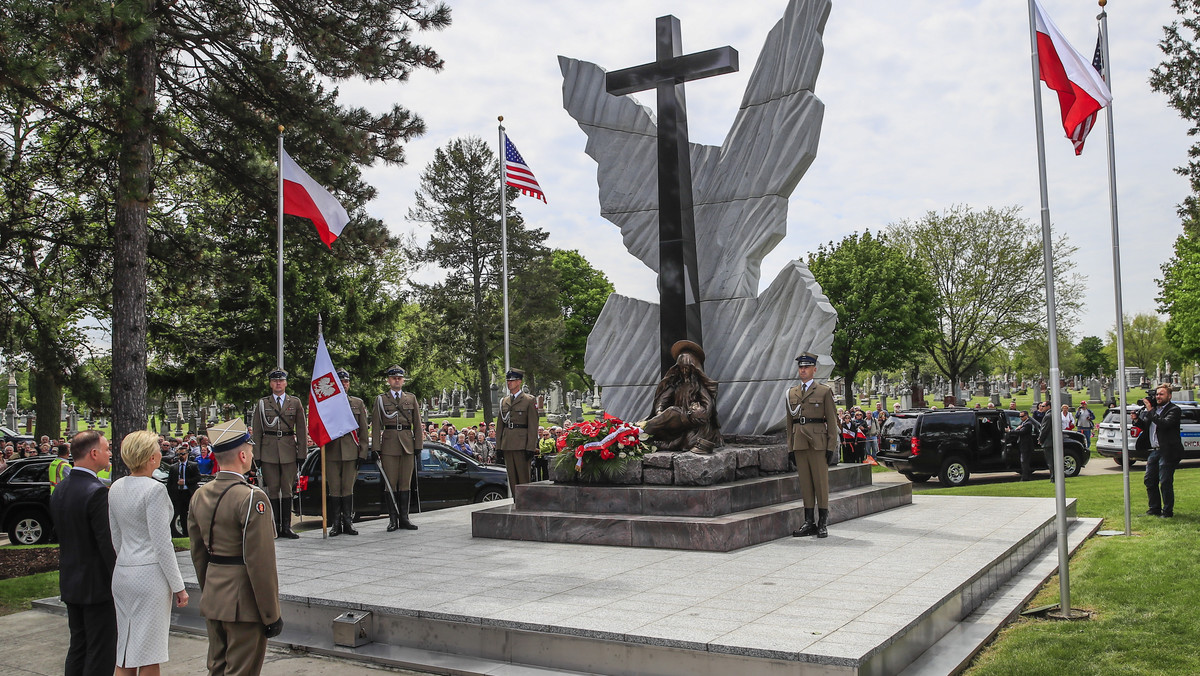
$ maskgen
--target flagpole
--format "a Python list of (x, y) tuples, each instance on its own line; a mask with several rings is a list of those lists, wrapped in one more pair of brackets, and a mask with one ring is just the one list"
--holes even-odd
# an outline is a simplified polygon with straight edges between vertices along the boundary
[(498, 116), (499, 126), (499, 187), (501, 199), (502, 234), (502, 263), (503, 269), (502, 276), (503, 298), (504, 348), (504, 369), (506, 375), (510, 367), (509, 303), (508, 290), (508, 256), (507, 252), (506, 199), (505, 164), (506, 153), (505, 140), (505, 129), (502, 124), (503, 116)]
[[(327, 477), (326, 454), (326, 443), (319, 446), (321, 469), (321, 518), (322, 538), (327, 540), (328, 534), (327, 509)], [(323, 324), (320, 312), (318, 315), (318, 347), (323, 339)], [(310, 390), (310, 397), (313, 395)]]
[(278, 148), (278, 165), (277, 234), (277, 338), (276, 342), (277, 352), (277, 367), (282, 369), (284, 365), (283, 354), (283, 261), (283, 218), (284, 214), (283, 195), (284, 188), (283, 169), (283, 155), (284, 151), (283, 138), (284, 125), (279, 125)]
[(1069, 558), (1066, 521), (1062, 426), (1055, 423), (1061, 407), (1060, 369), (1059, 364), (1051, 225), (1048, 198), (1038, 46), (1034, 0), (1028, 0), (1028, 6), (1035, 113), (1036, 142), (1038, 159), (1042, 236), (1047, 314), (1052, 412), (1043, 419), (1042, 424), (1051, 424), (1054, 467), (1052, 471), (1055, 482), (1056, 522), (1058, 545), (1060, 592), (1060, 612), (1063, 618), (1071, 618), (1069, 579)]
[[(1123, 320), (1123, 301), (1116, 179), (1113, 107), (1111, 103), (1107, 107), (1107, 138), (1109, 181), (1110, 215), (1116, 316), (1117, 374), (1119, 393), (1119, 419), (1121, 430), (1125, 536), (1131, 536), (1131, 503), (1128, 428), (1126, 420), (1127, 401)], [(1111, 92), (1112, 88), (1106, 6), (1108, 0), (1098, 0), (1102, 11), (1098, 16), (1101, 27), (1101, 45), (1104, 64), (1103, 76)]]

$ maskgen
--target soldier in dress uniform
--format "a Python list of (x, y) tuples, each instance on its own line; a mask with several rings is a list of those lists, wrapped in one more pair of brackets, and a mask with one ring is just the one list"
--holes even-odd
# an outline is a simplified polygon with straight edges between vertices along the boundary
[(267, 494), (246, 481), (244, 474), (252, 469), (254, 457), (251, 436), (239, 418), (210, 427), (213, 450), (221, 469), (213, 480), (197, 490), (191, 501), (187, 527), (190, 540), (190, 551), (202, 595), (200, 610), (206, 622), (209, 645), (207, 664), (210, 674), (228, 676), (261, 673), (268, 639), (278, 635), (282, 628), (274, 538), (276, 534)]
[(388, 533), (400, 529), (415, 530), (419, 528), (409, 521), (411, 485), (417, 455), (421, 452), (424, 434), (417, 397), (402, 390), (407, 373), (400, 366), (391, 366), (386, 372), (389, 390), (377, 396), (372, 409), (371, 422), (372, 430), (371, 447), (381, 458), (384, 472), (393, 490), (392, 499), (385, 501), (389, 511)]
[[(792, 534), (796, 537), (815, 535), (820, 538), (828, 537), (829, 496), (827, 451), (838, 449), (839, 429), (832, 390), (828, 386), (814, 382), (818, 356), (807, 351), (796, 358), (801, 383), (787, 391), (786, 407), (788, 447), (795, 457), (804, 505), (805, 523)], [(814, 521), (814, 508), (820, 516)]]
[(277, 537), (295, 539), (299, 537), (291, 529), (292, 488), (297, 474), (297, 463), (307, 455), (307, 426), (303, 404), (299, 398), (286, 394), (288, 372), (277, 368), (268, 374), (271, 394), (259, 400), (254, 408), (251, 421), (253, 442), (258, 450), (263, 480), (275, 520)]
[(538, 443), (537, 429), (540, 418), (540, 414), (533, 396), (522, 391), (524, 371), (512, 367), (506, 374), (506, 385), (509, 391), (500, 404), (497, 447), (503, 454), (511, 493), (516, 485), (530, 483), (530, 467), (532, 456), (537, 453)]
[(362, 399), (349, 395), (350, 377), (346, 369), (338, 369), (337, 374), (347, 395), (352, 412), (357, 423), (357, 431), (349, 433), (331, 441), (325, 447), (327, 480), (331, 511), (329, 536), (335, 536), (343, 533), (354, 535), (359, 534), (353, 527), (352, 520), (354, 512), (353, 501), (353, 491), (357, 473), (358, 461), (366, 458), (368, 439), (368, 412)]

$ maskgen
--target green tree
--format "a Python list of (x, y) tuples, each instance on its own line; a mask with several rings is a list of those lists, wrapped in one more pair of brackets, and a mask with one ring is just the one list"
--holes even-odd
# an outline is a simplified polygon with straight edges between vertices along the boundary
[[(978, 370), (983, 360), (1000, 346), (1014, 347), (1034, 337), (1047, 334), (1044, 272), (1041, 227), (1021, 217), (1019, 207), (990, 208), (980, 211), (965, 205), (957, 205), (941, 213), (931, 212), (918, 221), (904, 220), (889, 227), (889, 238), (900, 250), (930, 271), (936, 293), (934, 304), (938, 326), (928, 351), (938, 369), (954, 384), (956, 398), (961, 378)], [(1081, 305), (1081, 283), (1073, 272), (1075, 248), (1062, 235), (1054, 243), (1053, 252), (1058, 330), (1068, 333)]]
[[(1043, 378), (1048, 378), (1050, 369), (1048, 340), (1043, 334), (1019, 343), (1014, 350), (1014, 365), (1019, 372), (1030, 374), (1038, 374)], [(1058, 340), (1060, 373), (1065, 377), (1069, 374), (1074, 374), (1079, 372), (1080, 357), (1076, 347), (1071, 338), (1066, 332), (1060, 331)]]
[(1110, 360), (1104, 350), (1104, 343), (1102, 339), (1096, 336), (1085, 336), (1079, 342), (1076, 347), (1078, 355), (1078, 371), (1081, 375), (1088, 376), (1099, 374), (1103, 375), (1115, 373), (1115, 361)]
[(614, 287), (603, 272), (595, 268), (576, 250), (565, 250), (555, 249), (552, 254), (552, 264), (559, 276), (558, 302), (564, 325), (563, 334), (556, 347), (556, 352), (562, 356), (562, 368), (579, 382), (569, 384), (568, 388), (589, 389), (595, 384), (584, 370), (584, 357), (588, 338), (608, 298), (614, 292)]
[[(229, 0), (165, 3), (154, 0), (85, 0), (65, 4), (34, 0), (14, 0), (6, 6), (0, 36), (0, 87), (32, 100), (61, 117), (103, 134), (102, 157), (112, 165), (112, 313), (114, 438), (144, 426), (146, 418), (146, 358), (149, 220), (157, 196), (153, 179), (157, 148), (170, 148), (184, 158), (209, 168), (263, 214), (275, 173), (271, 161), (276, 124), (286, 125), (304, 140), (291, 154), (305, 167), (319, 166), (315, 158), (338, 158), (322, 174), (338, 177), (331, 185), (355, 202), (371, 190), (360, 182), (355, 166), (379, 161), (403, 162), (403, 142), (424, 130), (421, 120), (399, 105), (380, 113), (341, 107), (321, 82), (356, 77), (380, 81), (400, 81), (416, 67), (441, 68), (441, 61), (431, 49), (411, 43), (413, 31), (448, 26), (449, 8), (419, 0), (349, 0), (334, 5), (312, 1), (243, 3)], [(96, 86), (100, 100), (95, 106), (64, 105), (59, 95), (82, 82)]]
[[(1188, 151), (1189, 162), (1175, 171), (1188, 178), (1192, 192), (1177, 209), (1183, 223), (1183, 234), (1176, 239), (1173, 256), (1162, 267), (1163, 274), (1157, 281), (1160, 287), (1159, 310), (1169, 316), (1165, 329), (1166, 339), (1187, 359), (1200, 359), (1200, 143), (1193, 143)], [(1173, 0), (1172, 5), (1182, 19), (1164, 28), (1164, 38), (1159, 44), (1166, 58), (1152, 71), (1150, 82), (1152, 89), (1168, 96), (1168, 104), (1190, 123), (1189, 136), (1200, 134), (1200, 53), (1196, 45), (1200, 42), (1200, 3), (1195, 0)]]
[[(414, 261), (438, 266), (445, 274), (440, 282), (416, 285), (422, 307), (433, 315), (430, 338), (444, 363), (481, 395), (485, 419), (494, 417), (488, 392), (504, 355), (500, 199), (498, 183), (499, 164), (493, 150), (478, 137), (455, 138), (439, 149), (422, 174), (415, 206), (409, 211), (409, 219), (432, 227), (430, 243), (414, 252)], [(555, 270), (550, 263), (545, 230), (527, 227), (513, 202), (520, 192), (508, 186), (507, 235), (510, 288), (510, 327), (513, 364), (524, 358), (528, 386), (561, 372), (557, 357), (546, 359), (561, 332), (561, 321), (551, 321), (558, 313)]]
[[(1172, 351), (1165, 337), (1165, 324), (1161, 318), (1152, 313), (1139, 313), (1130, 318), (1126, 316), (1124, 324), (1124, 335), (1126, 367), (1141, 368), (1149, 374), (1153, 373), (1156, 365), (1161, 364), (1165, 358), (1179, 364), (1178, 355)], [(1116, 332), (1114, 327), (1108, 334), (1108, 342), (1105, 346), (1105, 353), (1112, 363), (1116, 364)]]
[[(839, 315), (831, 355), (835, 364), (834, 373), (843, 377), (851, 389), (860, 372), (890, 369), (901, 367), (926, 348), (936, 326), (934, 307), (936, 294), (922, 265), (897, 248), (888, 246), (886, 238), (867, 231), (861, 235), (854, 233), (837, 242), (823, 245), (807, 258), (808, 267)], [(846, 400), (854, 401), (852, 388)]]

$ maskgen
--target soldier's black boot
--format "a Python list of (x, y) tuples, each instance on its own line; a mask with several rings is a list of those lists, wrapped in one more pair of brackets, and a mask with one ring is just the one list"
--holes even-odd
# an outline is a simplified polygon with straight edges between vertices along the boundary
[(819, 517), (817, 527), (817, 538), (824, 538), (828, 537), (828, 532), (827, 528), (828, 524), (829, 511), (826, 507), (825, 509), (818, 509)]
[(341, 497), (330, 497), (329, 500), (330, 513), (327, 520), (328, 532), (329, 537), (333, 537), (341, 534), (342, 530), (342, 508)]
[(353, 503), (353, 495), (341, 497), (342, 507), (341, 511), (342, 517), (342, 532), (349, 535), (358, 535), (358, 531), (353, 528), (353, 516), (354, 512)]
[(399, 499), (400, 515), (399, 524), (401, 528), (408, 530), (418, 530), (417, 526), (411, 523), (409, 519), (411, 491), (398, 491)]
[(814, 509), (806, 508), (804, 509), (805, 521), (801, 528), (792, 532), (793, 537), (803, 537), (817, 534), (817, 527), (814, 518)]
[(398, 496), (397, 492), (390, 492), (391, 499), (387, 501), (387, 507), (389, 518), (389, 523), (387, 528), (387, 532), (393, 532), (399, 529)]
[[(279, 537), (287, 539), (299, 539), (300, 536), (292, 531), (291, 526), (292, 513), (290, 508), (291, 498), (280, 499), (281, 514), (280, 512), (280, 526)], [(287, 504), (285, 505), (285, 499)]]
[(280, 500), (276, 499), (270, 499), (269, 502), (271, 506), (275, 530), (276, 538), (280, 537), (281, 531), (281, 519)]

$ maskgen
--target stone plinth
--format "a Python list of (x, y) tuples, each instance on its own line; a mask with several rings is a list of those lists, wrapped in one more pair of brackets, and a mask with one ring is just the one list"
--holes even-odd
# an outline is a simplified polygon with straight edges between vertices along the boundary
[[(709, 551), (729, 551), (788, 536), (804, 521), (798, 478), (789, 473), (702, 486), (659, 485), (611, 486), (540, 482), (515, 487), (514, 504), (476, 511), (472, 515), (472, 534), (476, 537)], [(911, 484), (905, 482), (873, 487), (868, 465), (845, 465), (830, 468), (830, 522), (834, 523), (912, 503)], [(723, 454), (728, 460), (713, 464), (736, 468), (737, 452)], [(647, 467), (641, 471), (668, 472), (661, 467)], [(660, 458), (645, 457), (651, 462), (661, 462)]]

